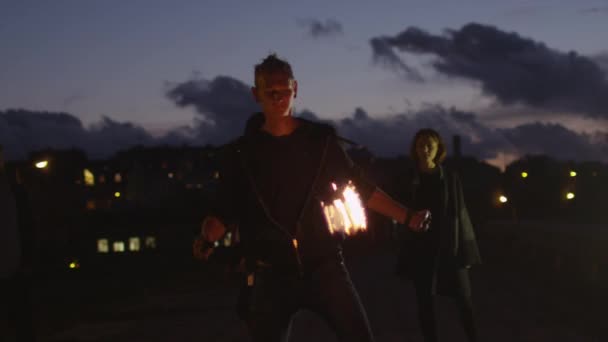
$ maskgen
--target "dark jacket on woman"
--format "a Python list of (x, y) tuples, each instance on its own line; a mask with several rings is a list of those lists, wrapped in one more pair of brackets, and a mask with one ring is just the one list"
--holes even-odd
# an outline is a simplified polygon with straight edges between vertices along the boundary
[(419, 209), (430, 209), (432, 214), (432, 222), (429, 231), (420, 233), (404, 230), (397, 266), (397, 273), (417, 280), (423, 277), (432, 277), (433, 293), (448, 295), (470, 294), (467, 268), (472, 265), (480, 264), (481, 260), (473, 227), (465, 203), (461, 182), (456, 172), (440, 165), (433, 174), (422, 174), (414, 167), (400, 185), (399, 199), (410, 208)]

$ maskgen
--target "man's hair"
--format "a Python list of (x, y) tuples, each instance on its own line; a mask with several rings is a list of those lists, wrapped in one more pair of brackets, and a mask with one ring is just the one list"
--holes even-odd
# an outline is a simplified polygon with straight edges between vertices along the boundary
[(258, 81), (261, 76), (276, 73), (284, 73), (288, 75), (290, 79), (294, 79), (293, 71), (290, 64), (286, 61), (279, 58), (276, 53), (272, 53), (265, 58), (260, 64), (255, 65), (254, 74), (254, 79), (256, 88), (259, 83)]
[(419, 160), (418, 156), (416, 152), (416, 144), (418, 141), (420, 139), (428, 137), (436, 141), (438, 146), (438, 150), (436, 155), (434, 161), (437, 165), (441, 164), (445, 160), (447, 153), (445, 143), (438, 132), (434, 130), (429, 128), (425, 128), (418, 131), (415, 135), (412, 141), (410, 148), (410, 156), (417, 166)]

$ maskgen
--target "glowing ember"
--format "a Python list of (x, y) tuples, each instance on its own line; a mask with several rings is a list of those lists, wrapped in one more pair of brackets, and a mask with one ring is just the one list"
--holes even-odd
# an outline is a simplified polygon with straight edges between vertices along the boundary
[(368, 228), (364, 209), (359, 196), (354, 185), (349, 181), (347, 185), (339, 190), (335, 183), (331, 184), (333, 190), (336, 191), (336, 198), (329, 204), (321, 203), (326, 220), (331, 234), (344, 232), (347, 235), (352, 235), (360, 231), (364, 231)]

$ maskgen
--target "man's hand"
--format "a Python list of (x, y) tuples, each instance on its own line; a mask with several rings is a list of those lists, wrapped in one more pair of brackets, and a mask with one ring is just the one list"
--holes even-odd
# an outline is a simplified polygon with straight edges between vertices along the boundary
[(219, 219), (213, 216), (208, 216), (203, 221), (201, 227), (201, 233), (195, 240), (193, 244), (193, 253), (194, 257), (200, 260), (206, 261), (213, 252), (213, 243), (219, 240), (226, 233), (226, 227)]
[(430, 226), (431, 218), (431, 212), (428, 210), (421, 210), (419, 211), (410, 211), (407, 215), (411, 215), (408, 219), (408, 228), (416, 232), (424, 232), (428, 230)]

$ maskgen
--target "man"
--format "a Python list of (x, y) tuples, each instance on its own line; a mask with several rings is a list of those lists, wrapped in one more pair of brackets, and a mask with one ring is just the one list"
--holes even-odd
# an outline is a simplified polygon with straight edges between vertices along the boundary
[(220, 239), (227, 231), (227, 226), (239, 226), (240, 249), (245, 260), (246, 284), (240, 297), (240, 315), (246, 322), (253, 341), (287, 341), (292, 317), (300, 309), (308, 309), (321, 315), (336, 333), (340, 341), (374, 341), (365, 312), (342, 260), (340, 237), (330, 234), (323, 216), (321, 202), (332, 200), (331, 183), (343, 184), (353, 181), (366, 207), (403, 223), (409, 221), (411, 229), (420, 229), (427, 225), (427, 211), (411, 212), (397, 203), (366, 179), (352, 163), (339, 144), (336, 134), (330, 126), (293, 117), (293, 104), (299, 89), (290, 65), (272, 53), (255, 67), (255, 85), (252, 89), (253, 96), (262, 108), (262, 113), (253, 116), (248, 122), (245, 134), (235, 142), (226, 146), (223, 155), (220, 190), (216, 209), (203, 221), (201, 235), (194, 243), (194, 255), (206, 260), (214, 249), (202, 249)]

